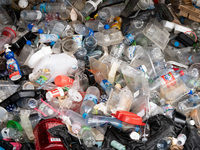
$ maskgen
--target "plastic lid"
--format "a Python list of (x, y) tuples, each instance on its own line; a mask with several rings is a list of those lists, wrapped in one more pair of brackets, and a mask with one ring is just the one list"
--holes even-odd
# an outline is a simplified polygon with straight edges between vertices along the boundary
[(90, 20), (90, 18), (92, 17), (88, 16), (84, 19), (89, 20)]
[(82, 117), (85, 119), (88, 114), (87, 113), (83, 113)]
[(105, 26), (104, 24), (104, 29), (106, 29), (106, 30), (110, 28), (110, 27), (107, 23)]
[(134, 131), (130, 134), (130, 138), (134, 140), (139, 140), (140, 139), (140, 135), (136, 132)]
[(174, 44), (175, 47), (178, 47), (180, 44), (177, 40)]
[(111, 115), (120, 120), (127, 123), (137, 125), (142, 125), (142, 126), (146, 125), (146, 124), (142, 122), (142, 117), (141, 117), (136, 114), (126, 111), (120, 110), (122, 111), (117, 111), (116, 114), (111, 114)]
[(27, 40), (26, 43), (27, 45), (31, 45), (33, 43), (29, 40)]
[(34, 25), (30, 23), (28, 25), (28, 29), (31, 30), (32, 30), (32, 29)]
[(9, 120), (7, 123), (7, 127), (10, 128), (18, 129), (19, 131), (23, 131), (23, 129), (21, 125), (19, 125), (21, 124), (17, 122), (12, 120)]
[(53, 41), (49, 44), (52, 46), (57, 42)]
[(45, 32), (41, 29), (39, 29), (38, 32), (40, 34), (44, 33)]
[(190, 90), (191, 91), (187, 94), (192, 95), (193, 95), (193, 90)]
[(19, 0), (18, 5), (20, 6), (18, 7), (25, 8), (28, 6), (28, 1), (26, 0)]
[(183, 76), (184, 75), (184, 71), (182, 70), (179, 72), (180, 76)]
[(193, 120), (191, 120), (187, 123), (190, 125), (194, 126), (195, 125), (195, 121)]

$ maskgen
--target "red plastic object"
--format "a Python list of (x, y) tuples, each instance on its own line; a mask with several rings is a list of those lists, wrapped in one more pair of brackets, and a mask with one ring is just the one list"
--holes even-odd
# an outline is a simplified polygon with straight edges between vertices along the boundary
[(49, 132), (47, 130), (53, 127), (60, 125), (65, 125), (60, 121), (62, 120), (54, 119), (47, 119), (38, 123), (36, 127), (34, 129), (34, 134), (35, 138), (34, 141), (36, 149), (37, 150), (67, 150), (62, 142), (60, 138), (58, 138), (51, 136)]
[(136, 114), (126, 111), (119, 110), (121, 111), (117, 111), (116, 114), (111, 114), (111, 115), (120, 120), (127, 123), (137, 125), (142, 125), (142, 126), (146, 125), (146, 124), (142, 122), (142, 118)]

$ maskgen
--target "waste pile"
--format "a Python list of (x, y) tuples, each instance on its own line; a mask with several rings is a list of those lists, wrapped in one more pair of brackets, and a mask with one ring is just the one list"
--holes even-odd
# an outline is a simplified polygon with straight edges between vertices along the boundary
[(200, 20), (200, 0), (195, 0), (0, 0), (0, 122), (0, 150), (200, 150), (199, 142), (200, 138)]

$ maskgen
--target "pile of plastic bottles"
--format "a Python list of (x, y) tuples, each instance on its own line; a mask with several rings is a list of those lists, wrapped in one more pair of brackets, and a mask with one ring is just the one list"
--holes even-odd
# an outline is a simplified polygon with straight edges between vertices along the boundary
[[(100, 149), (98, 150), (112, 149), (123, 150), (136, 149), (128, 147), (124, 141), (115, 139), (103, 146), (107, 138), (106, 134), (111, 128), (115, 128), (123, 133), (128, 133), (128, 139), (145, 144), (153, 139), (151, 132), (153, 128), (149, 126), (148, 118), (161, 115), (165, 116), (181, 127), (186, 126), (190, 128), (195, 128), (200, 131), (200, 52), (200, 32), (198, 16), (200, 1), (182, 0), (102, 0), (0, 0), (0, 83), (0, 150), (28, 150), (32, 149), (41, 150)], [(145, 149), (170, 150), (182, 150), (191, 136), (184, 132), (179, 132), (177, 136), (169, 136), (162, 130), (159, 139), (153, 146)], [(82, 145), (78, 148), (74, 148), (76, 144)]]

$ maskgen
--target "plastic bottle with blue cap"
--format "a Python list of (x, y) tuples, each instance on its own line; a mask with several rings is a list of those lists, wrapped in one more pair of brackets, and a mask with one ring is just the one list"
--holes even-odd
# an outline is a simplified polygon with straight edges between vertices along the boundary
[(93, 108), (97, 103), (100, 96), (100, 92), (98, 88), (94, 86), (90, 86), (86, 91), (86, 95), (85, 96), (82, 104), (80, 108), (80, 114), (84, 116), (85, 116), (85, 114), (91, 113), (91, 112)]
[(20, 66), (24, 65), (25, 63), (34, 52), (34, 51), (31, 45), (32, 45), (32, 42), (28, 40), (27, 42), (26, 40), (26, 44), (21, 51), (19, 56), (17, 58), (18, 62)]
[(20, 12), (20, 15), (21, 19), (22, 19), (26, 21), (36, 21), (34, 20), (38, 21), (44, 18), (44, 13), (40, 12), (42, 11), (36, 10), (24, 10)]
[(20, 68), (17, 61), (14, 57), (14, 53), (9, 49), (10, 45), (6, 44), (4, 46), (6, 50), (5, 53), (5, 58), (7, 59), (6, 64), (9, 75), (9, 77), (12, 81), (16, 81), (20, 79), (22, 76)]
[(106, 22), (99, 20), (90, 20), (86, 21), (85, 25), (94, 31), (100, 31), (104, 29), (109, 29), (109, 25), (107, 24), (104, 23)]
[(87, 36), (94, 35), (94, 31), (86, 26), (82, 24), (76, 24), (74, 27), (76, 33), (82, 35), (86, 37)]

